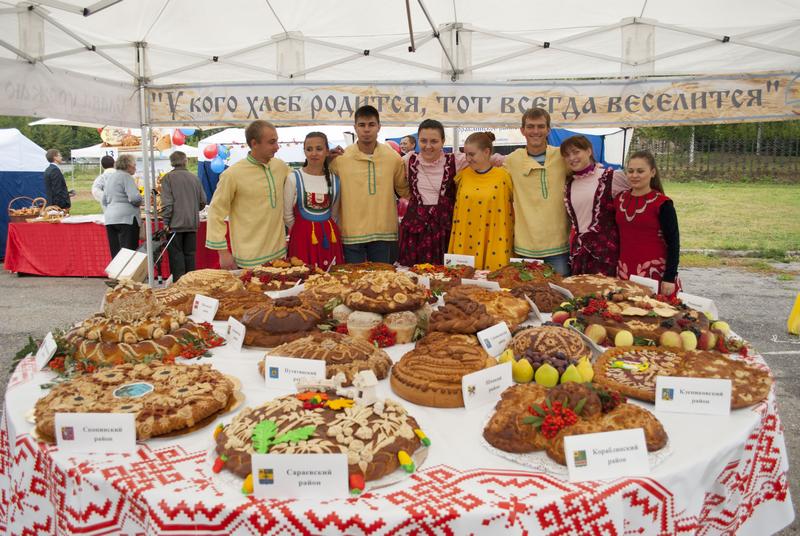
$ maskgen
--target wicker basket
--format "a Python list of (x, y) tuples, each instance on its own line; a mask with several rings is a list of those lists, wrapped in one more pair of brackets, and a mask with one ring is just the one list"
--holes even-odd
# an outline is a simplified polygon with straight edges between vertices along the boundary
[(12, 199), (8, 205), (8, 216), (10, 222), (24, 222), (32, 218), (39, 217), (42, 213), (47, 203), (46, 199), (42, 197), (32, 198), (25, 196), (20, 196)]

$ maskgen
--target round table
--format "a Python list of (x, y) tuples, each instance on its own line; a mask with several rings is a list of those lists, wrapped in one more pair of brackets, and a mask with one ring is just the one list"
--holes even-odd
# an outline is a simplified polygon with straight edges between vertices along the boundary
[[(767, 402), (731, 413), (730, 417), (668, 414), (658, 415), (670, 437), (670, 455), (646, 477), (630, 477), (607, 481), (569, 482), (566, 478), (537, 472), (492, 454), (483, 446), (482, 427), (493, 406), (470, 410), (425, 408), (401, 400), (432, 441), (426, 462), (415, 473), (397, 484), (348, 499), (316, 500), (263, 500), (244, 495), (212, 473), (208, 455), (216, 422), (230, 422), (234, 413), (221, 415), (215, 423), (190, 434), (140, 443), (135, 454), (69, 456), (35, 440), (27, 416), (42, 392), (40, 385), (52, 379), (52, 373), (36, 371), (32, 356), (21, 361), (9, 382), (0, 435), (0, 525), (9, 534), (325, 534), (544, 534), (548, 535), (605, 534), (714, 534), (763, 535), (779, 531), (795, 518), (787, 482), (788, 465), (782, 427), (772, 392)], [(245, 406), (255, 406), (283, 393), (266, 389), (256, 365), (265, 352), (247, 348), (237, 353), (223, 346), (201, 360), (241, 380)], [(395, 398), (386, 379), (380, 382), (379, 396)], [(387, 349), (396, 362), (412, 345)]]

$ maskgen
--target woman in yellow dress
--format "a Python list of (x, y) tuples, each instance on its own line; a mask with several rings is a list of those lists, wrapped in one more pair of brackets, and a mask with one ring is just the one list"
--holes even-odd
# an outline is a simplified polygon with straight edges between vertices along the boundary
[(490, 157), (495, 136), (490, 132), (476, 132), (467, 137), (464, 148), (468, 166), (455, 177), (457, 188), (452, 227), (448, 251), (452, 253), (475, 256), (475, 269), (496, 270), (508, 264), (513, 247), (512, 183), (510, 175), (505, 169), (492, 167)]

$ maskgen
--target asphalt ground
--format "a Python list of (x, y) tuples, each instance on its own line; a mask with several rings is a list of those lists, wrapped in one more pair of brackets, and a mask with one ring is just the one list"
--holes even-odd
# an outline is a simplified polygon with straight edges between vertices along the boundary
[[(791, 475), (796, 474), (800, 457), (800, 374), (795, 366), (800, 360), (800, 337), (788, 335), (785, 323), (795, 298), (800, 292), (800, 278), (784, 280), (775, 275), (767, 275), (726, 268), (682, 269), (681, 276), (685, 291), (713, 299), (723, 319), (765, 357), (776, 379), (779, 411), (784, 427), (790, 467), (789, 483), (797, 482)], [(49, 330), (66, 327), (98, 311), (106, 286), (101, 279), (79, 278), (51, 278), (13, 275), (0, 270), (0, 387), (5, 391), (12, 356), (27, 342), (28, 335), (41, 339)], [(796, 521), (793, 525), (782, 531), (780, 535), (800, 535), (800, 523)], [(796, 513), (800, 502), (800, 489), (794, 488), (792, 494)], [(799, 270), (800, 266), (781, 265), (785, 268)]]

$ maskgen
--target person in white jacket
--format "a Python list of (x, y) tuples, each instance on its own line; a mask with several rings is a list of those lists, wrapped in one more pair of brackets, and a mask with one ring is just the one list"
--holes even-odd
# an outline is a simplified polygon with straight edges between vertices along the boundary
[(101, 209), (105, 210), (102, 203), (105, 185), (108, 175), (115, 171), (115, 161), (113, 157), (109, 155), (101, 157), (101, 165), (103, 172), (99, 175), (96, 178), (93, 182), (91, 190), (92, 195), (96, 201), (101, 204)]

